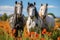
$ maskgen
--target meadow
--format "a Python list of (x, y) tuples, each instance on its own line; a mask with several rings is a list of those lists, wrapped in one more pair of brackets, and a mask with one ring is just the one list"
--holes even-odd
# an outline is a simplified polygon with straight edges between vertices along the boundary
[[(21, 38), (19, 35), (17, 36), (19, 37), (15, 37), (14, 34), (16, 30), (14, 29), (12, 30), (10, 25), (8, 21), (0, 21), (0, 40), (60, 40), (60, 18), (56, 18), (55, 21), (55, 27), (54, 28), (50, 28), (48, 32), (44, 27), (44, 29), (39, 31), (39, 34), (35, 32), (29, 32), (28, 34), (27, 29), (25, 26), (24, 31)], [(17, 33), (19, 34), (21, 32)]]

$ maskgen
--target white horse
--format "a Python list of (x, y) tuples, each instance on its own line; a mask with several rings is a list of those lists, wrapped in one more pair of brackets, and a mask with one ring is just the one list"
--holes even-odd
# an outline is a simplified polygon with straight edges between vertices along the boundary
[[(47, 14), (47, 7), (48, 7), (48, 4), (41, 4), (41, 7), (39, 11), (39, 15), (43, 21), (43, 24), (46, 24), (46, 25), (42, 25), (42, 27), (46, 26), (47, 29), (47, 26), (49, 27), (54, 27), (55, 26), (55, 20), (54, 20), (54, 17), (52, 15), (49, 15)], [(46, 25), (48, 25), (46, 26)]]
[(9, 22), (12, 29), (14, 26), (14, 22), (15, 18), (14, 15), (9, 18)]
[(28, 2), (27, 13), (28, 11), (28, 19), (26, 24), (27, 26), (27, 31), (30, 32), (30, 29), (33, 28), (37, 27), (37, 30), (40, 29), (41, 25), (42, 27), (42, 21), (39, 16), (35, 6), (35, 1), (34, 4)]

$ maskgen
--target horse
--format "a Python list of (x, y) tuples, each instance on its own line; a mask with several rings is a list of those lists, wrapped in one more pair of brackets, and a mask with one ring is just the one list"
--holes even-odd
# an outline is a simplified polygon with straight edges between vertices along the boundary
[(55, 21), (53, 16), (52, 15), (48, 15), (47, 12), (48, 4), (41, 4), (41, 7), (39, 11), (39, 15), (43, 22), (43, 23), (42, 27), (48, 29), (50, 27), (52, 27), (52, 29), (55, 25)]
[[(23, 7), (22, 0), (20, 3), (16, 1), (15, 4), (15, 12), (11, 18), (10, 19), (10, 24), (14, 27), (11, 29), (16, 29), (15, 37), (19, 36), (18, 35), (18, 30), (21, 32), (24, 30), (25, 22), (26, 24), (25, 19), (23, 13), (22, 15)], [(22, 35), (23, 34), (21, 34), (21, 35)]]
[(34, 28), (32, 29), (37, 28), (35, 32), (39, 30), (40, 30), (40, 28), (42, 25), (42, 21), (38, 14), (36, 7), (36, 3), (34, 1), (34, 5), (33, 3), (29, 3), (28, 1), (27, 11), (28, 15), (27, 24), (26, 22), (27, 28), (28, 33), (29, 33), (31, 28)]
[(12, 15), (8, 20), (11, 27), (12, 29), (14, 24), (13, 19), (14, 17)]

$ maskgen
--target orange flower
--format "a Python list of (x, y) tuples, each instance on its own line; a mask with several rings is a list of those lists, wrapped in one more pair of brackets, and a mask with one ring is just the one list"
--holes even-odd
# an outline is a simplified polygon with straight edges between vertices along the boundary
[(29, 35), (27, 31), (24, 33), (24, 37), (28, 37)]
[(40, 40), (45, 40), (45, 38), (41, 38)]
[(48, 36), (51, 36), (52, 32), (46, 32)]
[(30, 38), (32, 35), (35, 35), (35, 32), (30, 32), (29, 34)]
[(46, 32), (46, 29), (43, 29), (42, 32), (43, 35), (46, 34), (47, 30)]
[(39, 36), (39, 34), (36, 34), (36, 38), (40, 37)]
[(13, 35), (16, 31), (16, 29), (13, 29), (12, 31)]
[(22, 40), (22, 37), (16, 37), (18, 38), (14, 38), (17, 40)]
[(29, 37), (31, 37), (31, 32), (28, 33)]
[(56, 39), (59, 40), (60, 40), (60, 36)]
[(31, 32), (31, 34), (35, 34), (35, 32)]

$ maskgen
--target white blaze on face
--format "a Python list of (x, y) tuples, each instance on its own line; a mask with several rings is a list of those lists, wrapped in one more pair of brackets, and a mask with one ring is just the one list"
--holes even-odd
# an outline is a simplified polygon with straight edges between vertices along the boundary
[(42, 8), (41, 6), (41, 11), (43, 16), (44, 15), (44, 11), (45, 11), (43, 6)]
[(29, 16), (34, 16), (34, 7), (33, 7), (29, 9)]
[(41, 6), (41, 9), (40, 10), (43, 16), (47, 14), (45, 13), (46, 9), (46, 5)]
[(21, 9), (20, 11), (21, 7), (20, 4), (15, 5), (17, 6), (17, 13), (20, 14), (20, 13)]

